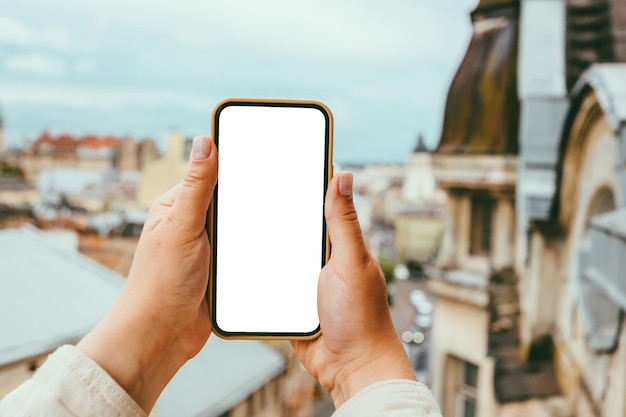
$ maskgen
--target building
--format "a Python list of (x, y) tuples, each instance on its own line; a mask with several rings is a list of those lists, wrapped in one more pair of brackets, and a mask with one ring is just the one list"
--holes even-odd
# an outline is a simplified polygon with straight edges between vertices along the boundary
[[(78, 232), (78, 248), (79, 252), (122, 276), (128, 276), (134, 257), (138, 241), (139, 235), (126, 236), (114, 229), (113, 233), (108, 226), (105, 233), (90, 233)], [(115, 218), (116, 225), (124, 225), (123, 219)], [(92, 228), (94, 219), (92, 216), (91, 220)], [(116, 223), (121, 221), (123, 223)]]
[(445, 194), (437, 188), (433, 170), (431, 153), (425, 144), (424, 136), (421, 133), (418, 137), (417, 143), (411, 154), (405, 163), (405, 178), (403, 184), (402, 198), (406, 202), (414, 204), (427, 203), (433, 203), (442, 204), (445, 200)]
[(182, 367), (161, 395), (153, 413), (154, 417), (219, 417), (223, 416), (236, 417), (258, 416), (265, 417), (313, 417), (313, 404), (316, 382), (301, 366), (293, 349), (287, 341), (276, 341), (266, 342), (250, 340), (223, 340), (213, 335), (199, 354)]
[(134, 139), (130, 137), (126, 137), (120, 140), (119, 150), (116, 161), (114, 163), (118, 170), (123, 172), (130, 171), (140, 171), (147, 163), (160, 159), (160, 153), (154, 141), (149, 138), (144, 139), (138, 142)]
[(0, 174), (0, 207), (19, 209), (29, 209), (38, 203), (39, 195), (35, 186), (26, 182), (20, 175), (4, 175)]
[(374, 227), (383, 225), (388, 226), (393, 225), (397, 212), (403, 204), (403, 185), (406, 174), (405, 166), (401, 164), (369, 164), (361, 167), (352, 167), (354, 174), (354, 189), (356, 194), (365, 198), (368, 206), (367, 210), (361, 210), (368, 213), (367, 218), (361, 219), (362, 223)]
[(123, 284), (123, 278), (70, 249), (66, 249), (50, 236), (31, 226), (0, 230), (1, 271), (0, 276), (0, 352), (0, 398), (26, 380), (45, 360), (47, 355), (61, 345), (78, 341), (100, 320), (118, 296)]
[(432, 157), (437, 184), (447, 192), (444, 238), (435, 266), (429, 272), (430, 288), (436, 299), (433, 315), (431, 366), (432, 388), (445, 416), (500, 416), (494, 377), (498, 361), (492, 350), (492, 329), (507, 331), (514, 329), (516, 320), (506, 313), (499, 317), (493, 314), (496, 292), (502, 293), (508, 302), (506, 307), (515, 311), (515, 300), (509, 300), (514, 284), (511, 278), (515, 253), (515, 195), (519, 146), (518, 137), (519, 103), (517, 95), (517, 70), (519, 1), (481, 1), (472, 13), (473, 35), (464, 58), (449, 91), (441, 140)]
[(394, 247), (397, 258), (397, 262), (404, 264), (413, 263), (420, 265), (428, 264), (433, 261), (440, 247), (444, 228), (443, 215), (442, 211), (440, 207), (407, 207), (399, 210), (395, 221), (394, 242)]
[(151, 415), (155, 417), (211, 417), (226, 416), (235, 417), (258, 416), (284, 416), (282, 399), (285, 388), (282, 375), (286, 368), (285, 357), (261, 341), (243, 340), (226, 341), (212, 335), (203, 350), (180, 369), (174, 378), (163, 391)]
[(449, 93), (442, 137), (434, 156), (436, 181), (448, 192), (446, 230), (437, 266), (430, 271), (430, 287), (436, 298), (434, 314), (432, 369), (433, 390), (447, 416), (610, 416), (626, 414), (624, 373), (626, 365), (622, 316), (626, 306), (621, 264), (624, 236), (622, 225), (626, 178), (624, 174), (626, 64), (592, 64), (596, 62), (626, 62), (626, 4), (620, 1), (552, 0), (494, 1), (481, 1), (472, 15), (474, 34)]
[(405, 175), (402, 192), (402, 203), (396, 211), (394, 221), (394, 247), (398, 263), (407, 263), (426, 264), (433, 260), (438, 251), (443, 233), (443, 209), (446, 196), (444, 192), (436, 186), (431, 154), (425, 145), (423, 136), (421, 134), (414, 149), (405, 164)]
[(147, 209), (157, 197), (164, 193), (177, 184), (184, 178), (188, 162), (188, 158), (190, 153), (191, 140), (185, 139), (181, 132), (173, 131), (168, 134), (167, 141), (167, 147), (163, 158), (149, 162), (142, 168), (142, 177), (138, 192), (137, 201), (140, 207)]
[(19, 161), (20, 167), (28, 182), (35, 182), (42, 171), (58, 169), (69, 169), (86, 170), (103, 173), (115, 169), (123, 172), (140, 170), (144, 164), (158, 158), (158, 151), (152, 140), (146, 139), (138, 143), (133, 139), (128, 137), (122, 138), (108, 135), (104, 136), (91, 135), (79, 136), (64, 134), (54, 136), (48, 132), (43, 132), (20, 156)]
[[(622, 271), (605, 256), (610, 253), (619, 259), (620, 229), (607, 227), (619, 217), (619, 208), (624, 204), (623, 161), (624, 84), (626, 76), (626, 4), (618, 0), (553, 2), (525, 1), (522, 9), (527, 18), (521, 32), (520, 72), (522, 77), (519, 88), (522, 105), (528, 109), (520, 124), (520, 135), (523, 160), (519, 174), (518, 199), (518, 273), (521, 310), (519, 335), (521, 356), (529, 362), (541, 345), (547, 342), (546, 357), (555, 368), (566, 409), (574, 416), (602, 416), (623, 415), (626, 411), (623, 395), (624, 385), (621, 376), (626, 368), (623, 343), (616, 335), (621, 325), (615, 317), (621, 315), (625, 304), (619, 301), (621, 292), (613, 285)], [(542, 43), (535, 43), (541, 34), (547, 34)], [(543, 405), (542, 412), (550, 415), (550, 407)]]
[[(76, 343), (102, 318), (119, 295), (123, 285), (123, 277), (74, 250), (77, 238), (67, 232), (56, 234), (45, 233), (31, 226), (0, 230), (0, 252), (2, 260), (0, 282), (0, 399), (29, 378), (45, 360), (49, 354), (61, 345)], [(289, 355), (285, 354), (285, 345), (275, 347), (260, 341), (224, 341), (213, 335), (197, 356), (180, 369), (159, 398), (152, 415), (158, 417), (274, 416), (312, 417), (315, 380), (299, 366), (292, 348)]]
[(437, 251), (442, 232), (441, 212), (446, 196), (435, 184), (431, 154), (424, 144), (424, 137), (420, 135), (412, 152), (403, 164), (372, 164), (356, 167), (350, 167), (354, 174), (355, 205), (368, 246), (376, 258), (382, 257), (400, 262), (413, 262), (422, 263), (431, 259)]
[(33, 217), (32, 208), (39, 202), (39, 194), (35, 186), (26, 182), (23, 178), (19, 169), (16, 164), (12, 160), (8, 158), (4, 160), (0, 158), (0, 229), (19, 226), (23, 222), (33, 222)]
[(522, 351), (529, 350), (540, 340), (551, 339), (553, 360), (564, 397), (575, 416), (611, 416), (626, 414), (626, 402), (623, 394), (626, 386), (623, 376), (626, 371), (626, 341), (622, 318), (626, 307), (626, 293), (622, 278), (625, 270), (623, 249), (626, 236), (624, 229), (626, 185), (623, 160), (626, 148), (626, 112), (619, 102), (626, 102), (626, 64), (596, 64), (583, 74), (570, 92), (570, 103), (559, 143), (556, 184), (548, 219), (531, 221), (529, 232), (530, 239), (527, 269), (520, 283), (522, 310), (520, 332)]
[(54, 136), (47, 132), (43, 132), (35, 141), (21, 156), (19, 160), (20, 167), (24, 173), (28, 182), (36, 182), (41, 172), (45, 170), (52, 170), (62, 168), (87, 170), (97, 172), (106, 172), (113, 168), (116, 151), (120, 143), (120, 139), (111, 136), (103, 137), (90, 136), (80, 137), (75, 137), (71, 135), (62, 135)]

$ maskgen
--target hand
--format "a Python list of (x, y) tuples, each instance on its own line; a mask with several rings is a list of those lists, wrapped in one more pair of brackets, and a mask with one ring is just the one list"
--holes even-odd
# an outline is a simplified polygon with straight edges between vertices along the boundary
[(217, 178), (217, 151), (213, 142), (208, 137), (194, 137), (192, 153), (185, 179), (175, 187), (155, 201), (148, 214), (138, 245), (128, 279), (120, 297), (108, 314), (77, 346), (111, 375), (148, 414), (160, 393), (181, 366), (200, 351), (211, 333), (212, 327), (205, 295), (207, 285), (210, 254), (208, 238), (205, 229), (206, 214)]
[(292, 341), (293, 345), (302, 363), (307, 369), (331, 395), (337, 408), (360, 390), (375, 382), (388, 379), (416, 379), (410, 362), (393, 325), (388, 306), (385, 280), (380, 268), (365, 246), (352, 199), (352, 173), (339, 173), (330, 181), (327, 193), (325, 214), (332, 247), (330, 260), (321, 272), (318, 287), (318, 309), (322, 332), (319, 338), (309, 341)]

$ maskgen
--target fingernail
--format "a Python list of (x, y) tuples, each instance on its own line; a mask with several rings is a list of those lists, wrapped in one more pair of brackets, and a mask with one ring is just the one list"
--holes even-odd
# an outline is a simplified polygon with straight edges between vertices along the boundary
[(352, 197), (353, 178), (353, 174), (347, 172), (340, 174), (338, 187), (340, 195), (347, 197)]
[(191, 154), (193, 160), (200, 160), (205, 159), (209, 157), (211, 152), (211, 148), (208, 137), (203, 136), (197, 136), (193, 138), (192, 151), (192, 156)]

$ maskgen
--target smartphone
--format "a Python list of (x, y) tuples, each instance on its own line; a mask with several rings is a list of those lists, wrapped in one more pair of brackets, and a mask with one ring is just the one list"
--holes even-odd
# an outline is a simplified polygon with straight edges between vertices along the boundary
[(279, 339), (312, 339), (319, 335), (320, 327), (317, 309), (317, 287), (320, 271), (328, 260), (330, 248), (324, 216), (324, 202), (327, 186), (332, 174), (333, 117), (327, 106), (315, 101), (255, 99), (226, 99), (215, 107), (212, 118), (212, 131), (219, 155), (218, 179), (207, 221), (212, 254), (208, 294), (214, 332), (222, 338)]

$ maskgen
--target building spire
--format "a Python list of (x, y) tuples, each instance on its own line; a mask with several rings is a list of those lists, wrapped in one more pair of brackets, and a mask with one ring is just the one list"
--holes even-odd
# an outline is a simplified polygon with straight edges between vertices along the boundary
[(425, 144), (425, 142), (423, 132), (419, 132), (421, 133), (418, 136), (418, 141), (413, 151), (413, 153), (428, 153), (429, 151)]
[(519, 101), (517, 87), (518, 40), (520, 0), (481, 0), (478, 6), (471, 14), (473, 25), (473, 33), (465, 55), (451, 84), (448, 92), (440, 141), (435, 152), (441, 154), (451, 154), (514, 155), (518, 154)]

